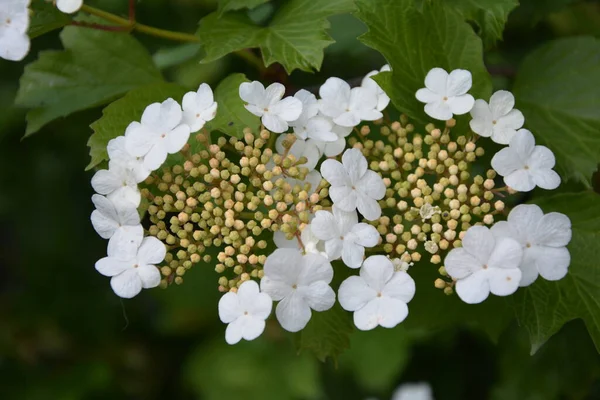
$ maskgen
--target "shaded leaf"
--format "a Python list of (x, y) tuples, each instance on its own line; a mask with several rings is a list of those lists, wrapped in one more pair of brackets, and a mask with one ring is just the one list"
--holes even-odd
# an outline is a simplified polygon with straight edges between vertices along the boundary
[(243, 9), (252, 9), (271, 0), (218, 0), (218, 12), (219, 16), (223, 15), (225, 12)]
[(31, 12), (30, 23), (28, 31), (29, 38), (35, 38), (53, 30), (61, 28), (69, 24), (72, 18), (67, 14), (61, 12), (51, 3), (47, 2), (44, 0), (32, 0), (30, 6)]

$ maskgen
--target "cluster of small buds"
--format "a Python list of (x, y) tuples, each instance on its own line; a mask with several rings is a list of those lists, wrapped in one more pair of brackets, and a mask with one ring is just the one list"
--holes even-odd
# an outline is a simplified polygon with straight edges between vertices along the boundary
[(305, 161), (290, 154), (276, 154), (267, 146), (272, 134), (265, 129), (256, 136), (247, 129), (243, 139), (219, 137), (212, 145), (205, 133), (196, 134), (196, 140), (207, 148), (195, 154), (189, 154), (189, 148), (184, 148), (183, 153), (188, 157), (185, 162), (164, 168), (147, 179), (141, 195), (149, 202), (148, 211), (150, 222), (148, 233), (164, 242), (169, 250), (164, 265), (160, 268), (162, 276), (161, 287), (167, 287), (170, 283), (181, 284), (186, 271), (199, 262), (210, 263), (212, 258), (207, 252), (210, 247), (218, 250), (215, 269), (219, 276), (218, 287), (221, 292), (234, 291), (244, 282), (252, 278), (263, 278), (262, 269), (268, 252), (265, 231), (275, 232), (280, 231), (288, 236), (296, 232), (299, 226), (308, 222), (309, 215), (327, 194), (326, 188), (315, 193), (309, 182), (303, 183), (309, 173), (302, 165)]
[(484, 154), (484, 149), (463, 135), (452, 141), (450, 133), (455, 124), (453, 119), (447, 121), (443, 131), (431, 124), (427, 125), (424, 134), (418, 133), (403, 115), (400, 120), (387, 124), (376, 125), (379, 141), (368, 138), (375, 135), (368, 126), (362, 126), (357, 137), (350, 138), (349, 144), (360, 150), (369, 161), (369, 168), (380, 173), (386, 186), (386, 196), (379, 202), (384, 214), (373, 223), (382, 237), (382, 250), (392, 258), (399, 258), (406, 262), (419, 262), (424, 256), (433, 264), (441, 264), (444, 251), (460, 246), (465, 232), (476, 223), (492, 225), (496, 215), (503, 212), (505, 204), (501, 199), (507, 188), (495, 189), (495, 170), (489, 169), (484, 176), (471, 174), (473, 163)]

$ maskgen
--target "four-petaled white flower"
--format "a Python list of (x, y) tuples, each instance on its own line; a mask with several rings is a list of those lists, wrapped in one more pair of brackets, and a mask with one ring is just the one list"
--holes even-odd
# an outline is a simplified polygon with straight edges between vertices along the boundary
[(295, 135), (300, 139), (304, 140), (308, 139), (312, 139), (325, 142), (332, 142), (338, 140), (338, 135), (332, 131), (334, 124), (329, 118), (318, 115), (319, 109), (319, 105), (315, 96), (311, 93), (301, 88), (293, 97), (302, 102), (302, 113), (296, 120), (290, 123), (294, 130)]
[(373, 121), (382, 118), (383, 114), (377, 110), (378, 99), (376, 93), (362, 87), (356, 87), (351, 89), (348, 83), (339, 78), (333, 77), (328, 79), (319, 89), (320, 101), (320, 109), (321, 113), (333, 119), (333, 122), (339, 125), (347, 127), (353, 127), (357, 125), (362, 121)]
[(519, 268), (523, 254), (520, 244), (511, 238), (495, 238), (491, 231), (486, 227), (480, 226), (472, 226), (467, 231), (463, 239), (461, 248), (453, 248), (446, 257), (444, 264), (447, 272), (456, 282), (456, 292), (463, 301), (470, 304), (480, 303), (488, 297), (490, 292), (499, 296), (506, 296), (514, 293), (518, 288), (522, 274)]
[(115, 294), (123, 298), (131, 298), (135, 296), (140, 292), (142, 288), (146, 289), (155, 287), (159, 285), (161, 278), (160, 272), (155, 265), (163, 261), (166, 254), (166, 250), (165, 246), (161, 241), (154, 237), (145, 237), (136, 253), (127, 248), (108, 249), (108, 256), (101, 259), (96, 263), (95, 267), (102, 275), (111, 277), (111, 286)]
[(182, 100), (183, 117), (183, 123), (189, 126), (192, 133), (196, 132), (203, 128), (206, 122), (211, 120), (215, 117), (217, 110), (217, 103), (215, 102), (212, 90), (208, 84), (202, 83), (196, 92), (189, 92), (185, 94)]
[(378, 111), (382, 111), (389, 105), (390, 99), (388, 95), (384, 91), (372, 78), (372, 77), (380, 72), (391, 71), (390, 65), (386, 64), (379, 71), (375, 70), (370, 72), (364, 77), (360, 86), (376, 94), (377, 98), (377, 104), (376, 108)]
[(103, 196), (96, 194), (92, 196), (92, 201), (96, 208), (91, 215), (91, 221), (94, 228), (99, 235), (105, 239), (109, 239), (109, 248), (113, 248), (116, 246), (127, 246), (132, 244), (137, 248), (140, 244), (143, 238), (143, 228), (140, 222), (140, 218), (136, 206), (129, 202), (122, 202), (118, 204)]
[(312, 232), (316, 237), (325, 242), (325, 250), (330, 260), (335, 260), (341, 257), (343, 262), (350, 268), (359, 268), (363, 262), (365, 251), (365, 247), (372, 247), (378, 244), (380, 236), (376, 228), (371, 225), (364, 223), (358, 223), (358, 217), (356, 211), (346, 212), (333, 205), (333, 213), (321, 210), (317, 212), (311, 224), (311, 228)]
[(134, 180), (139, 183), (142, 182), (150, 175), (151, 171), (145, 167), (143, 157), (135, 157), (128, 152), (125, 146), (126, 140), (124, 136), (119, 136), (109, 141), (107, 147), (107, 152), (109, 157), (110, 163), (109, 165), (117, 165), (124, 169), (129, 171)]
[(559, 175), (552, 169), (555, 164), (555, 158), (553, 153), (546, 146), (535, 146), (535, 140), (531, 132), (525, 129), (520, 129), (511, 140), (509, 146), (501, 150), (494, 155), (491, 161), (492, 168), (500, 175), (504, 177), (504, 181), (506, 185), (517, 191), (524, 192), (531, 191), (537, 186), (541, 188), (550, 190), (555, 189), (560, 185), (561, 180)]
[(31, 0), (10, 0), (8, 1), (3, 1), (0, 10), (0, 58), (12, 61), (20, 61), (28, 54), (30, 47), (30, 41), (27, 32), (30, 20), (28, 7)]
[(290, 97), (282, 98), (285, 92), (285, 87), (279, 83), (273, 83), (266, 88), (258, 81), (242, 83), (239, 88), (239, 97), (246, 102), (245, 108), (253, 114), (261, 118), (263, 125), (269, 130), (276, 133), (281, 133), (288, 130), (289, 123), (298, 119), (302, 112), (302, 102), (296, 98)]
[(365, 260), (358, 276), (352, 276), (343, 281), (338, 291), (339, 301), (341, 305), (345, 310), (354, 312), (354, 323), (359, 330), (371, 330), (379, 325), (386, 328), (393, 328), (404, 320), (408, 314), (408, 308), (407, 303), (411, 301), (415, 293), (415, 284), (412, 278), (405, 272), (400, 271), (394, 272), (394, 267), (392, 263), (387, 257), (379, 255), (369, 257)]
[(241, 284), (236, 293), (229, 292), (222, 296), (218, 304), (219, 316), (222, 322), (228, 324), (225, 334), (225, 339), (227, 343), (232, 345), (238, 343), (242, 338), (249, 341), (253, 340), (260, 336), (264, 330), (265, 326), (265, 321), (271, 313), (272, 307), (272, 300), (268, 294), (260, 292), (259, 285), (254, 281), (250, 280)]
[(329, 157), (333, 157), (338, 155), (342, 153), (346, 147), (346, 137), (352, 132), (353, 128), (351, 127), (343, 127), (332, 122), (333, 125), (332, 132), (337, 135), (337, 139), (332, 142), (327, 142), (310, 139), (307, 141), (314, 143), (318, 148), (320, 153), (320, 157), (324, 156)]
[(330, 309), (335, 302), (335, 293), (329, 285), (333, 277), (333, 268), (327, 259), (321, 255), (313, 254), (302, 255), (301, 251), (294, 249), (278, 249), (268, 256), (264, 266), (264, 276), (261, 281), (261, 288), (262, 292), (269, 294), (274, 301), (280, 301), (276, 308), (276, 316), (282, 327), (291, 332), (297, 332), (304, 328), (311, 317), (311, 309), (317, 311), (324, 311)]
[(372, 221), (380, 217), (381, 213), (381, 208), (377, 202), (383, 198), (386, 190), (385, 185), (381, 177), (375, 172), (367, 169), (368, 167), (367, 161), (363, 154), (357, 149), (352, 148), (345, 151), (342, 157), (342, 163), (332, 159), (325, 160), (322, 164), (320, 170), (322, 175), (330, 184), (329, 194), (331, 199), (337, 207), (344, 211), (350, 212), (356, 209), (367, 219)]
[(472, 131), (483, 137), (490, 137), (495, 142), (501, 144), (508, 144), (517, 131), (524, 125), (524, 117), (520, 110), (514, 109), (515, 101), (513, 94), (507, 91), (501, 90), (494, 93), (491, 97), (489, 103), (481, 99), (476, 100), (474, 105), (470, 113), (473, 118), (469, 123)]
[(434, 68), (428, 72), (425, 81), (425, 88), (419, 89), (416, 93), (416, 98), (420, 101), (426, 104), (424, 110), (430, 117), (444, 121), (451, 119), (454, 114), (459, 115), (467, 113), (473, 108), (474, 102), (474, 97), (467, 93), (470, 89), (472, 85), (472, 76), (469, 71), (461, 69), (457, 69), (450, 72), (450, 74), (442, 68)]
[(153, 103), (145, 108), (140, 122), (132, 122), (127, 128), (125, 135), (126, 140), (125, 147), (132, 156), (139, 157), (144, 157), (144, 166), (150, 170), (156, 170), (165, 162), (167, 155), (179, 152), (188, 141), (190, 134), (190, 127), (182, 122), (182, 110), (180, 104), (170, 98), (161, 103)]
[(400, 386), (395, 390), (392, 396), (392, 400), (434, 400), (431, 387), (428, 383), (424, 382), (417, 383), (407, 383)]
[(497, 237), (508, 237), (514, 239), (521, 244), (523, 251), (523, 258), (520, 264), (522, 275), (519, 286), (527, 286), (534, 282), (539, 275), (548, 280), (553, 281), (562, 279), (567, 273), (570, 262), (570, 255), (566, 246), (571, 239), (572, 232), (570, 219), (563, 214), (554, 212), (545, 215), (539, 206), (523, 204), (515, 207), (510, 213), (507, 220), (496, 223), (491, 229), (492, 233)]
[[(289, 150), (288, 154), (294, 155), (298, 159), (305, 157), (307, 162), (298, 166), (306, 168), (310, 171), (314, 170), (321, 156), (318, 148), (313, 141), (305, 140), (296, 138)], [(283, 143), (284, 140), (288, 140), (288, 135), (280, 135), (276, 140), (276, 149), (279, 154), (284, 154), (285, 150)], [(295, 137), (289, 136), (293, 139)]]
[(100, 170), (92, 177), (91, 184), (94, 190), (100, 194), (105, 195), (115, 203), (120, 204), (123, 202), (129, 202), (137, 207), (140, 203), (141, 199), (141, 195), (138, 186), (138, 182), (131, 169), (126, 168), (120, 164), (109, 162), (109, 170)]
[(56, 0), (56, 5), (59, 10), (64, 13), (71, 14), (76, 12), (81, 8), (83, 4), (83, 0)]

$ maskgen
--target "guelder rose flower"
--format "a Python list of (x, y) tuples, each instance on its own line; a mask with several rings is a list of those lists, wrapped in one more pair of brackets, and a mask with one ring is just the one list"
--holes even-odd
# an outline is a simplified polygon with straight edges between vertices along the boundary
[(254, 81), (250, 83), (246, 82), (242, 83), (239, 88), (239, 97), (246, 102), (245, 108), (253, 114), (261, 118), (263, 125), (269, 130), (276, 133), (281, 133), (288, 130), (288, 123), (297, 119), (302, 114), (302, 102), (296, 98), (292, 97), (287, 97), (282, 100), (286, 88), (281, 83), (274, 83), (265, 88), (259, 81)]
[(451, 119), (454, 114), (459, 115), (465, 114), (473, 108), (474, 102), (473, 96), (467, 94), (472, 85), (472, 77), (469, 71), (461, 69), (457, 69), (450, 72), (450, 74), (442, 68), (434, 68), (428, 72), (425, 81), (425, 88), (419, 89), (416, 93), (416, 98), (420, 101), (426, 104), (424, 110), (430, 117), (444, 121)]
[(342, 163), (332, 159), (325, 160), (322, 164), (320, 170), (322, 175), (330, 184), (329, 194), (335, 205), (344, 211), (350, 212), (356, 209), (367, 219), (372, 221), (380, 217), (381, 213), (381, 208), (376, 200), (381, 200), (385, 194), (385, 186), (381, 177), (375, 172), (367, 169), (367, 160), (359, 150), (354, 148), (346, 150), (342, 157)]
[(319, 89), (320, 101), (320, 110), (322, 114), (332, 118), (334, 123), (347, 127), (353, 127), (357, 125), (362, 121), (373, 121), (383, 117), (382, 113), (376, 109), (378, 103), (378, 99), (376, 93), (362, 87), (356, 87), (351, 89), (348, 83), (339, 78), (333, 77), (328, 79)]
[(232, 345), (238, 343), (242, 338), (249, 341), (255, 339), (263, 333), (265, 326), (265, 322), (272, 310), (272, 299), (265, 293), (260, 293), (259, 286), (255, 281), (250, 280), (241, 284), (236, 292), (229, 292), (222, 296), (218, 304), (219, 316), (222, 322), (228, 324), (225, 335), (225, 339), (227, 343)]
[(83, 4), (83, 0), (56, 0), (56, 5), (57, 7), (61, 12), (69, 14), (74, 13), (79, 10), (82, 6)]
[(126, 245), (127, 242), (133, 241), (138, 247), (141, 242), (143, 237), (143, 230), (137, 208), (134, 204), (127, 202), (116, 204), (107, 198), (96, 194), (92, 196), (92, 200), (96, 208), (91, 215), (91, 221), (94, 228), (99, 235), (105, 239), (110, 239), (109, 243), (109, 247)]
[(282, 327), (291, 332), (297, 332), (304, 328), (311, 317), (311, 309), (317, 311), (324, 311), (330, 309), (335, 302), (335, 293), (329, 285), (333, 277), (333, 268), (325, 257), (315, 254), (302, 255), (299, 250), (291, 249), (278, 249), (268, 256), (264, 266), (264, 276), (261, 281), (261, 288), (262, 292), (269, 294), (274, 301), (280, 301), (276, 309), (276, 316)]
[(189, 92), (185, 94), (182, 100), (183, 117), (183, 123), (189, 126), (192, 133), (196, 132), (203, 128), (206, 122), (211, 120), (215, 117), (217, 110), (217, 104), (214, 100), (212, 89), (206, 83), (202, 83), (196, 92)]
[(364, 223), (358, 223), (358, 217), (356, 211), (346, 212), (333, 205), (333, 213), (321, 210), (317, 211), (311, 225), (312, 232), (316, 237), (325, 242), (325, 250), (330, 260), (335, 260), (341, 257), (343, 262), (350, 268), (360, 268), (364, 258), (365, 247), (372, 247), (378, 244), (380, 236), (376, 228), (371, 225)]
[(27, 32), (29, 25), (29, 12), (28, 7), (31, 0), (10, 0), (8, 1), (3, 1), (0, 10), (0, 57), (7, 60), (14, 61), (20, 61), (26, 57), (30, 47), (30, 41)]
[(338, 139), (338, 135), (332, 131), (334, 124), (330, 119), (322, 116), (318, 116), (319, 108), (318, 102), (315, 96), (311, 93), (302, 89), (293, 96), (302, 102), (302, 112), (299, 118), (289, 124), (294, 128), (295, 135), (301, 140), (312, 139), (327, 142), (332, 142)]
[(120, 248), (113, 250), (109, 247), (108, 256), (99, 260), (95, 266), (98, 271), (105, 276), (111, 277), (111, 286), (115, 294), (123, 298), (131, 298), (135, 296), (140, 292), (142, 288), (146, 289), (155, 287), (159, 285), (161, 278), (160, 272), (155, 265), (160, 263), (164, 260), (166, 253), (165, 245), (161, 241), (154, 237), (145, 237), (136, 253)]
[(490, 137), (495, 142), (501, 144), (508, 144), (517, 131), (524, 125), (524, 116), (519, 110), (514, 109), (515, 101), (514, 96), (508, 91), (501, 90), (496, 92), (491, 96), (489, 104), (481, 99), (476, 100), (471, 112), (472, 119), (469, 124), (473, 131), (483, 137)]
[(570, 261), (570, 255), (566, 246), (571, 239), (571, 223), (569, 218), (562, 214), (554, 212), (544, 215), (539, 206), (523, 204), (515, 207), (510, 213), (507, 220), (496, 223), (491, 229), (492, 233), (497, 237), (508, 237), (516, 240), (522, 247), (524, 255), (519, 267), (523, 271), (519, 286), (527, 286), (534, 282), (539, 275), (548, 280), (553, 281), (561, 279), (567, 274)]
[(552, 170), (555, 164), (555, 158), (553, 153), (546, 146), (535, 146), (535, 140), (531, 132), (525, 129), (520, 129), (511, 140), (509, 146), (501, 150), (494, 155), (491, 161), (492, 168), (500, 175), (504, 177), (504, 181), (506, 185), (517, 191), (525, 192), (533, 190), (537, 186), (541, 188), (550, 190), (555, 189), (560, 185), (561, 180), (558, 174)]
[(378, 255), (369, 257), (365, 260), (358, 276), (352, 276), (343, 281), (338, 292), (340, 305), (346, 310), (354, 312), (354, 323), (359, 330), (371, 330), (379, 325), (386, 328), (393, 328), (404, 320), (408, 314), (407, 303), (411, 301), (415, 293), (415, 284), (412, 278), (405, 272), (399, 271), (394, 273), (394, 267), (392, 263), (386, 256)]
[(188, 141), (190, 134), (190, 127), (182, 122), (182, 110), (180, 104), (170, 98), (162, 103), (154, 103), (146, 107), (140, 122), (132, 122), (127, 128), (125, 135), (126, 140), (125, 147), (130, 154), (136, 157), (144, 157), (144, 166), (150, 170), (156, 170), (165, 162), (167, 155), (179, 152)]
[(380, 72), (391, 71), (391, 67), (387, 64), (382, 67), (380, 71), (375, 70), (370, 72), (364, 77), (360, 86), (376, 94), (377, 98), (377, 104), (376, 108), (378, 111), (382, 111), (389, 105), (390, 99), (380, 86), (374, 81), (371, 77), (379, 73)]
[(428, 383), (422, 382), (417, 383), (410, 383), (404, 384), (398, 387), (393, 394), (391, 400), (434, 400), (431, 387)]
[(495, 238), (491, 231), (486, 227), (480, 226), (473, 226), (467, 230), (463, 239), (461, 248), (453, 248), (446, 257), (444, 264), (447, 272), (456, 282), (456, 292), (463, 301), (470, 304), (480, 303), (487, 298), (490, 292), (499, 296), (506, 296), (514, 293), (518, 288), (522, 274), (519, 268), (523, 254), (520, 244), (511, 238)]
[(109, 162), (109, 170), (98, 170), (91, 180), (91, 184), (94, 190), (99, 194), (106, 195), (109, 199), (118, 204), (124, 201), (129, 202), (137, 207), (140, 203), (141, 199), (141, 195), (138, 186), (138, 182), (132, 171), (117, 163)]
[(130, 154), (126, 149), (125, 144), (126, 140), (124, 136), (119, 136), (109, 141), (107, 147), (107, 151), (111, 165), (117, 165), (129, 171), (134, 180), (139, 183), (144, 181), (149, 176), (151, 172), (144, 164), (144, 159), (141, 157), (136, 157)]

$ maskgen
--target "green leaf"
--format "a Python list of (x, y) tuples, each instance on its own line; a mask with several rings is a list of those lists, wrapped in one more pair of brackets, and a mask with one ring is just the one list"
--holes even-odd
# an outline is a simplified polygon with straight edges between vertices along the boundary
[(329, 357), (337, 361), (337, 357), (350, 347), (350, 335), (353, 330), (352, 314), (342, 309), (340, 305), (336, 303), (331, 309), (323, 312), (313, 312), (310, 321), (306, 327), (295, 335), (295, 343), (298, 351), (307, 350), (311, 351), (320, 361), (324, 362)]
[(244, 103), (239, 96), (239, 87), (242, 82), (249, 82), (243, 74), (236, 73), (229, 76), (220, 82), (215, 91), (215, 100), (218, 104), (217, 114), (215, 118), (206, 124), (206, 129), (211, 130), (216, 130), (234, 137), (243, 138), (243, 129), (247, 127), (252, 128), (255, 133), (259, 126), (260, 122), (259, 118), (247, 111), (244, 106)]
[(28, 65), (20, 81), (20, 86), (16, 101), (17, 105), (34, 108), (27, 113), (27, 128), (25, 136), (33, 134), (46, 124), (59, 117), (63, 117), (75, 112), (104, 104), (137, 87), (162, 80), (160, 73), (153, 64), (151, 59), (145, 48), (128, 34), (73, 27), (66, 27), (60, 35), (65, 51), (42, 51), (38, 60)]
[(85, 168), (88, 170), (94, 167), (103, 161), (108, 160), (108, 155), (106, 149), (108, 142), (115, 137), (123, 135), (128, 125), (134, 121), (139, 121), (145, 108), (152, 103), (157, 102), (161, 102), (170, 97), (180, 102), (186, 90), (180, 86), (170, 83), (160, 82), (138, 88), (129, 92), (123, 97), (113, 102), (103, 109), (103, 113), (102, 117), (90, 125), (94, 132), (90, 137), (88, 141), (91, 159), (90, 164)]
[(221, 17), (225, 12), (243, 9), (252, 9), (271, 0), (219, 0), (218, 5), (218, 13)]
[(232, 52), (248, 48), (261, 48), (264, 64), (268, 66), (276, 62), (281, 63), (289, 74), (296, 69), (307, 71), (319, 70), (323, 60), (323, 49), (333, 42), (326, 30), (330, 27), (327, 17), (353, 10), (352, 0), (292, 0), (285, 3), (276, 13), (268, 26), (262, 27), (254, 24), (245, 13), (228, 13), (219, 18), (219, 13), (212, 13), (201, 20), (199, 29), (197, 33), (203, 42), (206, 55), (202, 62), (210, 62), (220, 58)]
[(409, 116), (421, 121), (431, 120), (424, 113), (424, 105), (416, 100), (415, 94), (418, 89), (424, 87), (424, 80), (428, 71), (435, 67), (441, 67), (449, 71), (458, 68), (468, 69), (473, 74), (473, 87), (469, 92), (477, 98), (488, 98), (491, 92), (491, 83), (489, 75), (484, 66), (481, 40), (464, 20), (463, 16), (440, 2), (428, 3), (423, 4), (423, 13), (415, 8), (414, 0), (357, 0), (358, 11), (355, 15), (366, 24), (370, 30), (359, 38), (364, 43), (382, 53), (391, 66), (393, 72), (378, 74), (375, 79), (387, 93), (396, 107)]
[(341, 370), (348, 370), (352, 372), (354, 377), (361, 387), (366, 389), (370, 392), (387, 392), (395, 386), (397, 378), (401, 373), (409, 360), (411, 344), (411, 338), (401, 326), (393, 329), (378, 328), (371, 331), (357, 331), (351, 335), (351, 348), (340, 356), (339, 364)]
[(222, 337), (207, 343), (192, 353), (187, 366), (185, 380), (200, 398), (208, 400), (235, 399), (243, 398), (244, 400), (321, 399), (323, 394), (319, 377), (319, 364), (310, 354), (296, 355), (286, 341), (269, 342), (264, 337), (251, 342), (242, 341), (233, 347), (226, 344)]
[(552, 282), (539, 278), (530, 286), (519, 290), (513, 297), (514, 307), (518, 321), (529, 333), (531, 345), (531, 354), (535, 352), (568, 321), (579, 318), (583, 320), (598, 350), (600, 351), (600, 245), (600, 195), (592, 192), (562, 194), (546, 197), (536, 203), (546, 212), (561, 212), (571, 219), (573, 236), (568, 246), (571, 257), (571, 262), (567, 276), (560, 281)]
[(468, 20), (476, 24), (479, 30), (479, 34), (482, 38), (485, 48), (493, 47), (497, 41), (502, 39), (503, 32), (509, 13), (519, 5), (519, 0), (449, 0), (445, 2), (449, 7), (453, 7), (459, 12)]
[(44, 0), (32, 0), (30, 5), (31, 13), (30, 23), (28, 31), (29, 38), (35, 38), (53, 30), (61, 28), (67, 25), (71, 22), (71, 17), (67, 14), (61, 12), (51, 3), (47, 2)]
[(524, 113), (526, 126), (535, 134), (537, 143), (548, 147), (555, 153), (557, 161), (556, 170), (567, 179), (573, 178), (591, 187), (591, 178), (600, 161), (600, 95), (598, 89), (600, 85), (600, 69), (598, 57), (600, 53), (600, 41), (592, 37), (576, 37), (556, 40), (545, 45), (530, 54), (524, 61), (519, 70), (514, 87), (514, 92), (518, 108)]

